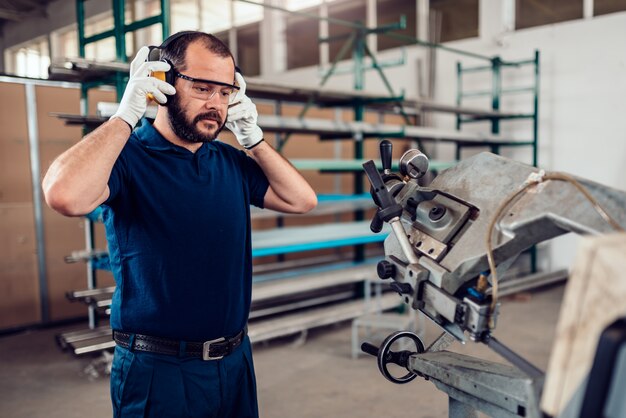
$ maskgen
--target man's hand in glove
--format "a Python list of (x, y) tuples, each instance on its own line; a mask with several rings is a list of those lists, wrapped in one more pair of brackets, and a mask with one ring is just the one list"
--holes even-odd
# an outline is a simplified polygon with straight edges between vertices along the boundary
[(135, 58), (130, 65), (130, 77), (123, 96), (117, 111), (111, 118), (117, 117), (120, 118), (130, 125), (132, 130), (146, 111), (147, 103), (147, 94), (151, 94), (158, 102), (162, 104), (167, 102), (166, 94), (171, 95), (176, 93), (175, 89), (172, 85), (149, 75), (153, 72), (166, 72), (171, 68), (168, 63), (160, 61), (146, 61), (149, 54), (149, 48), (145, 45), (138, 52)]
[(226, 127), (234, 133), (238, 142), (246, 149), (251, 149), (263, 141), (263, 132), (257, 124), (258, 114), (256, 107), (246, 95), (246, 84), (241, 74), (237, 72), (235, 76), (236, 82), (240, 88), (229, 106)]

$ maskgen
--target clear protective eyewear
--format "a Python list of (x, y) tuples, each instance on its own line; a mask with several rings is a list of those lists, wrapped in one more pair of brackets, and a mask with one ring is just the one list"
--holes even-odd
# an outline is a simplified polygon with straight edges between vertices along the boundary
[(175, 73), (176, 77), (188, 81), (186, 90), (191, 97), (207, 101), (212, 99), (217, 94), (222, 104), (228, 104), (231, 99), (235, 96), (240, 87), (233, 84), (210, 80), (194, 78), (180, 73)]

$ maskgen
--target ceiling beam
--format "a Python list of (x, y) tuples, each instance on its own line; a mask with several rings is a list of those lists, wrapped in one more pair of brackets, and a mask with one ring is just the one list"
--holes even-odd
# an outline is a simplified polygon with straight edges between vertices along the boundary
[(42, 17), (46, 16), (46, 11), (47, 5), (35, 0), (20, 0), (16, 5), (15, 2), (7, 1), (0, 1), (0, 19), (19, 22), (32, 17)]

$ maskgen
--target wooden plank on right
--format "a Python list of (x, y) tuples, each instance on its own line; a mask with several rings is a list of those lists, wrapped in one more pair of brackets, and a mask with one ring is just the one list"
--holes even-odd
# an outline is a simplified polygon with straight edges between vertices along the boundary
[(541, 405), (543, 410), (551, 416), (558, 416), (567, 409), (579, 410), (586, 385), (587, 377), (593, 363), (600, 335), (606, 327), (618, 318), (626, 315), (626, 281), (623, 276), (626, 269), (626, 233), (583, 238), (567, 285), (556, 331), (556, 336), (547, 373)]

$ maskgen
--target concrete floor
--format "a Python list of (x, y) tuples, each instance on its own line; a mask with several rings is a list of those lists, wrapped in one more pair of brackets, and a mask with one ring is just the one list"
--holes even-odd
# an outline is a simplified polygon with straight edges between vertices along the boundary
[[(395, 385), (387, 381), (379, 374), (373, 357), (363, 355), (357, 360), (351, 359), (349, 322), (310, 332), (305, 340), (295, 337), (258, 344), (254, 348), (261, 417), (380, 417), (393, 418), (420, 417), (447, 417), (447, 397), (430, 383), (419, 378), (406, 385)], [(59, 350), (54, 340), (55, 335), (68, 329), (47, 329), (0, 338), (0, 416), (5, 417), (64, 417), (106, 417), (111, 415), (108, 376), (94, 373), (94, 357), (77, 358)], [(503, 300), (500, 318), (495, 335), (503, 342), (543, 370), (547, 367), (551, 345), (564, 287), (560, 286), (530, 294), (525, 294)], [(455, 342), (450, 350), (497, 361), (503, 361), (485, 346), (472, 343), (464, 345)], [(429, 343), (438, 334), (437, 327), (427, 323), (425, 343)]]

